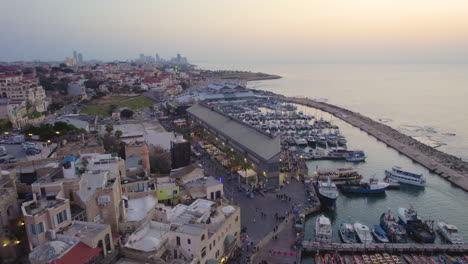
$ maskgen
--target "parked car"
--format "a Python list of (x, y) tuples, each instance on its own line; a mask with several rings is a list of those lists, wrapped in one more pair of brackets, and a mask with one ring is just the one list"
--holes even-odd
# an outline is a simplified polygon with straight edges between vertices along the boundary
[(4, 156), (7, 155), (7, 148), (6, 150), (5, 146), (0, 146), (0, 156)]
[(27, 148), (25, 151), (26, 155), (35, 155), (41, 153), (41, 149), (37, 148), (29, 147), (31, 148)]

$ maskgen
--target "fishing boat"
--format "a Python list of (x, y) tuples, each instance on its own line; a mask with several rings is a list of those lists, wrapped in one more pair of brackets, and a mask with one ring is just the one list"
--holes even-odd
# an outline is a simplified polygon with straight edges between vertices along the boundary
[(374, 255), (370, 255), (371, 263), (374, 264), (379, 264), (380, 263), (376, 256)]
[(370, 257), (368, 255), (364, 254), (362, 256), (362, 260), (365, 262), (363, 263), (370, 264), (372, 263)]
[(373, 243), (373, 240), (369, 227), (363, 224), (357, 222), (354, 224), (354, 228), (357, 235), (359, 241), (362, 243), (368, 244), (369, 243)]
[(380, 182), (376, 179), (374, 178), (370, 178), (368, 183), (354, 183), (348, 182), (342, 185), (340, 185), (342, 190), (345, 192), (353, 193), (366, 194), (376, 194), (385, 192), (387, 188), (389, 185), (388, 183)]
[(313, 177), (314, 179), (323, 180), (330, 178), (333, 181), (345, 181), (358, 180), (362, 179), (362, 175), (361, 175), (353, 168), (348, 167), (350, 168), (327, 169), (319, 169), (314, 173)]
[(391, 181), (418, 186), (423, 187), (425, 186), (426, 182), (426, 181), (425, 177), (421, 174), (414, 173), (403, 169), (400, 167), (395, 166), (390, 170), (385, 170), (385, 174), (387, 179)]
[(344, 244), (345, 243), (355, 243), (356, 241), (355, 235), (355, 231), (353, 226), (350, 222), (346, 221), (344, 221), (340, 223), (339, 233), (340, 237)]
[(408, 209), (404, 208), (399, 208), (398, 212), (400, 223), (406, 228), (408, 232), (412, 234), (415, 238), (417, 240), (424, 243), (433, 243), (435, 239), (435, 235), (433, 230), (431, 226), (429, 226), (433, 224), (421, 220), (418, 216), (416, 211), (412, 206)]
[(338, 147), (334, 148), (333, 147), (329, 153), (328, 153), (327, 157), (331, 159), (346, 159), (348, 155), (348, 150), (344, 148)]
[(440, 233), (449, 243), (454, 244), (464, 244), (464, 241), (463, 237), (456, 226), (447, 224), (448, 223), (442, 222), (438, 222), (438, 228)]
[(365, 161), (366, 157), (364, 151), (358, 150), (349, 150), (347, 155), (346, 157), (346, 161), (353, 162), (358, 162)]
[(404, 227), (401, 225), (397, 223), (397, 218), (393, 215), (392, 215), (390, 209), (387, 213), (383, 213), (380, 218), (380, 225), (387, 234), (389, 239), (392, 243), (406, 243), (407, 241), (407, 233)]
[(317, 218), (315, 222), (315, 239), (317, 242), (324, 243), (331, 243), (332, 239), (332, 228), (331, 224), (330, 219), (326, 217), (322, 215), (318, 217)]
[(383, 243), (387, 243), (389, 242), (389, 238), (388, 240), (387, 235), (383, 229), (378, 225), (374, 225), (372, 229), (371, 228), (371, 233), (377, 242)]
[(345, 146), (347, 143), (347, 141), (345, 137), (341, 135), (338, 135), (337, 138), (338, 145), (343, 146)]
[(332, 182), (330, 178), (329, 178), (325, 181), (316, 181), (315, 185), (321, 204), (322, 207), (330, 209), (335, 209), (336, 205), (336, 201), (338, 197), (338, 191), (336, 185)]
[(338, 144), (337, 139), (335, 134), (329, 133), (331, 134), (328, 134), (327, 138), (327, 142), (329, 146), (337, 146)]

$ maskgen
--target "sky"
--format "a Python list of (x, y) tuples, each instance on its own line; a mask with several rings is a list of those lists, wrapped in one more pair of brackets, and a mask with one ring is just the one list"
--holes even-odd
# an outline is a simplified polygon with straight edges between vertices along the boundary
[(85, 59), (114, 60), (135, 59), (142, 53), (153, 56), (157, 53), (162, 57), (168, 58), (180, 53), (193, 61), (220, 62), (258, 61), (267, 62), (297, 61), (302, 62), (378, 61), (451, 62), (468, 62), (468, 0), (241, 0), (12, 0), (0, 0), (0, 61), (29, 60), (63, 60), (75, 50), (82, 52)]

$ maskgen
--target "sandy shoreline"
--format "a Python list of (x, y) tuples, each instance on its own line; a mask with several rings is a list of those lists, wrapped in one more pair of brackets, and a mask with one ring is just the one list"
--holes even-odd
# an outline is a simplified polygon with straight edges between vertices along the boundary
[(317, 102), (307, 98), (285, 97), (281, 95), (276, 95), (288, 102), (299, 104), (319, 109), (329, 113), (354, 126), (359, 128), (364, 131), (418, 163), (427, 168), (431, 171), (441, 176), (463, 190), (468, 191), (468, 162), (465, 162), (459, 158), (445, 153), (424, 144), (384, 124), (380, 123), (358, 113), (353, 112), (343, 108), (326, 103)]

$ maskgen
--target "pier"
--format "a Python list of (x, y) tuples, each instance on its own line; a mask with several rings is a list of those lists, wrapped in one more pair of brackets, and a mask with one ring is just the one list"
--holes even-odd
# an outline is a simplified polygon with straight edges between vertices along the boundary
[(278, 95), (278, 97), (283, 98), (285, 102), (294, 103), (318, 109), (327, 112), (352, 125), (359, 128), (389, 146), (435, 173), (446, 179), (450, 182), (463, 190), (468, 191), (468, 162), (464, 162), (459, 158), (445, 153), (428, 146), (410, 137), (405, 135), (386, 125), (373, 120), (370, 118), (354, 112), (344, 109), (340, 107), (325, 103), (317, 102), (307, 98), (285, 97)]
[(378, 252), (399, 253), (442, 253), (464, 253), (468, 252), (468, 245), (436, 244), (401, 243), (393, 243), (383, 244), (379, 243), (359, 244), (334, 244), (321, 245), (316, 242), (308, 241), (303, 241), (302, 246), (304, 251), (318, 251), (322, 252), (325, 251), (345, 253), (369, 253), (373, 252), (378, 253)]

